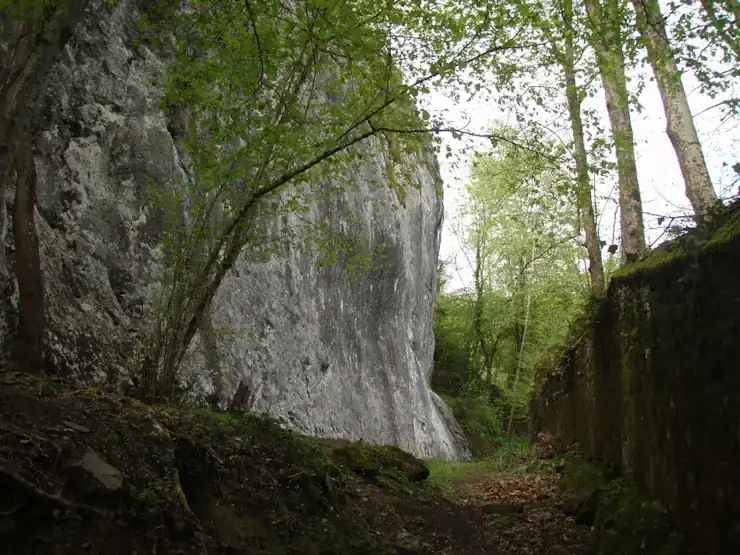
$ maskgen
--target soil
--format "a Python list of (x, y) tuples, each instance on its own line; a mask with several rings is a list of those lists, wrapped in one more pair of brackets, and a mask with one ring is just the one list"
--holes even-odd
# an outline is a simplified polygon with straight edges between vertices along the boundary
[(465, 472), (442, 479), (435, 478), (435, 463), (429, 480), (426, 464), (398, 449), (337, 440), (307, 438), (280, 428), (274, 421), (252, 415), (217, 414), (198, 410), (157, 407), (56, 380), (5, 372), (0, 379), (0, 554), (118, 555), (145, 554), (343, 554), (577, 555), (593, 553), (594, 540), (589, 527), (579, 525), (560, 508), (564, 500), (555, 471), (495, 471)]
[(562, 507), (567, 498), (558, 484), (558, 475), (532, 475), (518, 473), (492, 475), (476, 474), (466, 479), (454, 480), (441, 494), (429, 496), (416, 495), (406, 500), (376, 493), (373, 499), (366, 501), (374, 507), (367, 511), (382, 516), (382, 529), (387, 535), (396, 537), (399, 553), (408, 553), (450, 555), (546, 555), (587, 555), (595, 552), (595, 539), (589, 527), (577, 524), (573, 517), (566, 515)]

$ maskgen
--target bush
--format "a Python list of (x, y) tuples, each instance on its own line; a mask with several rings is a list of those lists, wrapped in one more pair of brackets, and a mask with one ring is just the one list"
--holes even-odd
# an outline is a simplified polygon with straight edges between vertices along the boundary
[(500, 448), (503, 442), (503, 429), (500, 412), (500, 408), (481, 396), (443, 396), (445, 402), (449, 405), (468, 440), (474, 457), (484, 457), (492, 455)]

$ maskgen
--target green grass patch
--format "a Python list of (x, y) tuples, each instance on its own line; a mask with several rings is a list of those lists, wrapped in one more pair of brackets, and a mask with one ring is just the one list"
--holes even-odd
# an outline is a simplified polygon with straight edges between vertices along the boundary
[(481, 477), (502, 474), (530, 473), (528, 462), (532, 459), (532, 453), (528, 442), (525, 438), (514, 437), (510, 438), (498, 438), (501, 446), (497, 452), (489, 456), (468, 462), (457, 462), (441, 461), (433, 459), (425, 461), (430, 470), (428, 482), (444, 489), (451, 488), (458, 484), (477, 479)]

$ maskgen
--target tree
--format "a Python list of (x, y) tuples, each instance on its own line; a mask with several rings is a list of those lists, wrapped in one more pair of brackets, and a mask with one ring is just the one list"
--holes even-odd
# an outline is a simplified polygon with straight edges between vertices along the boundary
[[(738, 39), (737, 30), (740, 25), (740, 2), (737, 0), (701, 0), (701, 4), (705, 16), (710, 23), (718, 39), (728, 50), (729, 57), (734, 57), (736, 61), (740, 60), (740, 39)], [(735, 29), (734, 33), (731, 29)]]
[[(573, 188), (567, 174), (553, 169), (548, 159), (512, 145), (498, 147), (490, 154), (476, 156), (469, 190), (470, 196), (463, 213), (464, 242), (470, 255), (475, 274), (472, 292), (455, 296), (459, 307), (456, 329), (468, 329), (467, 334), (457, 334), (459, 349), (469, 349), (468, 394), (479, 395), (483, 390), (500, 408), (502, 418), (511, 430), (528, 401), (531, 390), (533, 371), (537, 363), (550, 347), (562, 339), (571, 318), (578, 310), (585, 291), (581, 273), (578, 268), (579, 248), (574, 241), (573, 228), (576, 206)], [(438, 320), (435, 334), (450, 339), (449, 320)], [(443, 296), (439, 306), (448, 306), (449, 298)], [(504, 131), (496, 134), (514, 138), (511, 132)], [(466, 318), (467, 326), (459, 323)]]
[[(568, 164), (567, 156), (575, 163), (574, 172), (577, 178), (573, 182), (579, 205), (579, 224), (584, 232), (593, 291), (597, 293), (604, 290), (604, 278), (601, 248), (594, 207), (587, 137), (581, 103), (589, 91), (590, 75), (582, 77), (583, 69), (576, 66), (586, 57), (579, 21), (574, 21), (572, 0), (533, 1), (518, 0), (510, 5), (509, 18), (512, 22), (523, 26), (531, 44), (511, 52), (509, 56), (499, 56), (490, 74), (477, 74), (479, 80), (488, 79), (493, 84), (498, 103), (508, 110), (515, 109), (517, 122), (523, 132), (519, 139), (521, 147), (549, 155), (552, 165)], [(567, 112), (567, 126), (563, 126), (561, 98)], [(559, 143), (558, 149), (542, 143), (543, 132), (546, 141)], [(572, 143), (565, 137), (573, 135)], [(579, 85), (579, 78), (586, 83)], [(475, 90), (483, 87), (478, 83)]]
[(568, 111), (574, 143), (574, 157), (576, 165), (577, 195), (580, 220), (584, 230), (589, 261), (589, 269), (592, 290), (598, 294), (604, 291), (605, 279), (601, 251), (601, 244), (593, 204), (592, 190), (588, 166), (588, 160), (581, 111), (582, 93), (577, 83), (575, 63), (576, 59), (572, 0), (563, 0), (562, 7), (562, 18), (564, 26), (564, 46), (560, 59), (566, 84), (566, 94), (568, 106)]
[(607, 109), (614, 139), (617, 161), (622, 248), (623, 259), (630, 261), (638, 258), (645, 248), (643, 215), (634, 148), (634, 140), (629, 105), (629, 96), (627, 85), (625, 56), (623, 50), (624, 39), (622, 25), (624, 5), (621, 1), (586, 0), (587, 16), (590, 33), (589, 38), (595, 52), (606, 99)]
[(473, 208), (473, 220), (470, 231), (471, 239), (474, 249), (474, 296), (475, 300), (474, 305), (473, 325), (476, 343), (472, 355), (479, 349), (483, 356), (483, 379), (489, 386), (493, 386), (493, 366), (495, 353), (500, 335), (490, 336), (490, 329), (486, 324), (485, 306), (490, 294), (490, 283), (491, 277), (490, 273), (491, 253), (488, 247), (488, 236), (493, 225), (489, 215), (483, 210)]
[(638, 28), (648, 52), (648, 57), (657, 81), (667, 122), (667, 132), (677, 156), (685, 184), (687, 196), (699, 221), (706, 219), (717, 206), (718, 200), (711, 181), (681, 78), (681, 74), (675, 60), (658, 0), (633, 0)]
[(605, 281), (600, 240), (594, 208), (586, 142), (581, 107), (585, 92), (578, 84), (576, 62), (578, 58), (576, 48), (577, 34), (572, 0), (560, 0), (558, 4), (548, 7), (555, 15), (549, 18), (547, 12), (534, 19), (536, 28), (546, 36), (552, 55), (561, 68), (564, 79), (568, 114), (573, 140), (573, 156), (575, 163), (577, 189), (576, 190), (580, 224), (584, 230), (586, 247), (589, 261), (589, 270), (592, 290), (598, 294), (604, 291)]
[(43, 282), (36, 229), (34, 221), (36, 201), (36, 174), (33, 156), (33, 142), (41, 100), (44, 96), (47, 77), (85, 10), (88, 0), (38, 0), (30, 2), (15, 0), (0, 0), (0, 12), (10, 17), (11, 37), (8, 37), (12, 54), (6, 66), (0, 67), (0, 199), (4, 196), (5, 183), (15, 174), (15, 197), (13, 211), (13, 227), (15, 247), (14, 273), (18, 282), (19, 302), (19, 318), (11, 364), (26, 371), (41, 372), (43, 368), (45, 321)]
[[(144, 21), (143, 26), (154, 38), (166, 30), (177, 37), (175, 63), (169, 71), (165, 102), (169, 115), (179, 118), (187, 106), (187, 133), (183, 143), (192, 159), (192, 179), (170, 199), (172, 221), (168, 255), (172, 269), (164, 284), (162, 302), (150, 348), (142, 366), (142, 388), (149, 399), (168, 398), (177, 380), (177, 370), (221, 283), (239, 255), (263, 241), (269, 221), (279, 214), (302, 214), (312, 200), (333, 194), (330, 177), (344, 174), (367, 154), (358, 145), (373, 138), (386, 152), (391, 186), (401, 195), (408, 180), (394, 174), (402, 159), (431, 146), (427, 114), (417, 112), (413, 101), (427, 84), (478, 58), (507, 47), (506, 42), (492, 41), (475, 53), (457, 47), (465, 37), (455, 19), (459, 13), (443, 3), (397, 2), (305, 0), (294, 6), (277, 1), (226, 3), (198, 0), (158, 24)], [(415, 34), (409, 46), (404, 30), (438, 31), (431, 54), (423, 54)], [(186, 210), (189, 226), (181, 226), (181, 211)], [(318, 240), (313, 247), (325, 250)], [(450, 39), (439, 43), (439, 35)], [(459, 16), (471, 22), (467, 13)]]
[(740, 117), (740, 93), (737, 88), (740, 83), (740, 40), (734, 31), (740, 23), (740, 7), (737, 0), (703, 0), (699, 2), (680, 2), (676, 0), (668, 0), (665, 11), (670, 15), (670, 22), (667, 17), (663, 21), (672, 38), (672, 52), (680, 68), (690, 72), (699, 82), (699, 92), (714, 100), (714, 105), (704, 111), (720, 109), (722, 123)]
[(434, 364), (434, 370), (431, 380), (431, 386), (438, 393), (450, 395), (463, 395), (468, 389), (471, 377), (470, 370), (472, 344), (469, 343), (474, 340), (470, 334), (470, 321), (471, 299), (468, 294), (446, 294), (442, 292), (438, 295), (434, 316), (435, 343)]

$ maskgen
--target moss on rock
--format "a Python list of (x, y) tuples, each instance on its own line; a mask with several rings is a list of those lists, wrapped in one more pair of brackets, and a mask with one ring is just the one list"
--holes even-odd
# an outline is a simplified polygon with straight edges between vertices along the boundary
[(681, 551), (681, 537), (672, 531), (667, 511), (660, 503), (653, 500), (643, 491), (626, 478), (612, 481), (602, 492), (595, 520), (595, 526), (598, 537), (598, 555), (678, 555)]
[(410, 482), (419, 482), (425, 480), (429, 475), (429, 469), (425, 462), (394, 446), (382, 446), (372, 445), (361, 442), (354, 442), (338, 440), (329, 441), (323, 440), (330, 447), (329, 451), (334, 459), (340, 462), (354, 472), (363, 476), (375, 478), (379, 476), (400, 473)]
[(19, 374), (0, 374), (0, 426), (9, 432), (0, 439), (0, 487), (3, 493), (0, 509), (0, 552), (20, 555), (52, 552), (65, 555), (100, 552), (103, 545), (105, 554), (158, 553), (198, 554), (215, 553), (350, 555), (392, 553), (389, 540), (376, 532), (376, 515), (363, 500), (374, 495), (393, 499), (393, 488), (411, 489), (429, 473), (425, 463), (395, 447), (310, 438), (283, 429), (269, 418), (147, 406), (130, 399)]
[(577, 455), (572, 455), (564, 462), (560, 484), (565, 490), (573, 494), (588, 494), (595, 490), (605, 487), (608, 483), (608, 475), (605, 469), (594, 463), (587, 460), (581, 456)]

